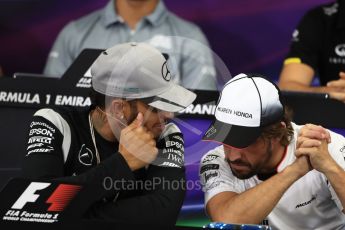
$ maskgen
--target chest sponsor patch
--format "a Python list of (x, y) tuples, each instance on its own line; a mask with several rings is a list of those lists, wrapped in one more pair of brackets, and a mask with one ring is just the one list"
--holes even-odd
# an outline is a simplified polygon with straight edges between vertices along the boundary
[(217, 164), (206, 164), (208, 165), (203, 165), (200, 170), (200, 174), (202, 174), (207, 171), (213, 170), (217, 170), (219, 169), (219, 165)]
[(304, 202), (297, 205), (296, 206), (295, 208), (298, 209), (296, 208), (300, 208), (308, 205), (312, 203), (312, 201), (313, 201), (317, 198), (313, 196), (309, 201)]
[(220, 157), (217, 155), (209, 154), (211, 155), (208, 155), (203, 159), (202, 164), (204, 164), (212, 161)]
[(214, 171), (209, 171), (204, 173), (203, 176), (204, 181), (205, 185), (211, 178), (218, 178), (220, 175), (218, 171), (212, 170)]

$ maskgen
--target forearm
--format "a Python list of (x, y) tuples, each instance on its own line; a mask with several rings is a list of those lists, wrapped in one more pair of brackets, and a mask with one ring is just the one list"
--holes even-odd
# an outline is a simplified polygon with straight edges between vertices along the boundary
[(328, 93), (330, 92), (330, 88), (329, 87), (319, 86), (312, 86), (303, 84), (298, 82), (290, 81), (281, 81), (279, 84), (279, 86), (281, 90), (290, 91), (300, 91), (314, 93)]
[(225, 202), (220, 202), (219, 208), (217, 212), (219, 214), (211, 218), (215, 221), (219, 221), (231, 223), (249, 223), (256, 224), (260, 223), (263, 219), (267, 217), (268, 215), (278, 203), (284, 193), (294, 182), (300, 178), (287, 167), (285, 170), (267, 180), (256, 186), (240, 194), (234, 196), (230, 199)]
[(134, 179), (134, 176), (131, 170), (127, 164), (124, 158), (118, 153), (117, 153), (102, 162), (98, 165), (83, 173), (75, 176), (61, 177), (57, 179), (62, 180), (69, 182), (88, 183), (97, 183), (101, 184), (108, 177), (113, 180), (128, 179)]

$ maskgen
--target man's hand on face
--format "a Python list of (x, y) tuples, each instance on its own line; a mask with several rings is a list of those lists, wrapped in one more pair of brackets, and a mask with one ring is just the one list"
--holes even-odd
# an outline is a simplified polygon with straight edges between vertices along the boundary
[(129, 166), (132, 170), (136, 170), (144, 167), (149, 164), (157, 157), (158, 151), (154, 137), (154, 135), (143, 126), (143, 114), (138, 112), (136, 119), (128, 126), (121, 131), (119, 145), (119, 152), (124, 158), (127, 162)]
[(295, 154), (297, 158), (304, 156), (307, 156), (312, 167), (317, 170), (324, 173), (325, 172), (336, 163), (335, 162), (329, 153), (328, 149), (328, 145), (331, 141), (330, 135), (328, 131), (323, 127), (310, 124), (306, 125), (300, 130), (297, 142), (296, 150)]
[(327, 87), (331, 90), (329, 90), (329, 94), (331, 98), (339, 100), (345, 103), (345, 72), (340, 72), (339, 74), (339, 78), (338, 80), (334, 80), (327, 83)]

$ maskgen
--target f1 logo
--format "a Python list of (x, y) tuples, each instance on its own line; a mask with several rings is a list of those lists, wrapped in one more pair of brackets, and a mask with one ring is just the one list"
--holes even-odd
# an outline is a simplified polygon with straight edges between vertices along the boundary
[[(79, 191), (81, 188), (81, 186), (65, 184), (59, 184), (58, 186), (50, 196), (45, 203), (51, 204), (47, 211), (52, 211), (57, 212), (62, 211)], [(31, 182), (31, 183), (18, 199), (12, 206), (12, 209), (22, 209), (28, 202), (35, 203), (39, 196), (36, 192), (44, 189), (51, 185), (51, 183), (35, 182)]]
[(26, 203), (30, 202), (34, 202), (38, 199), (39, 195), (34, 193), (36, 192), (36, 191), (45, 189), (46, 188), (50, 185), (50, 183), (34, 182), (32, 182), (18, 199), (14, 204), (13, 203), (12, 209), (22, 209)]

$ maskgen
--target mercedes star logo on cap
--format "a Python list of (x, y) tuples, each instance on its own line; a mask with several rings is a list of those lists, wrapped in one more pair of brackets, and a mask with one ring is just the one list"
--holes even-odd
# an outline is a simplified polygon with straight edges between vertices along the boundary
[(167, 65), (167, 61), (165, 61), (162, 66), (162, 76), (166, 81), (170, 81), (171, 79), (171, 75)]

